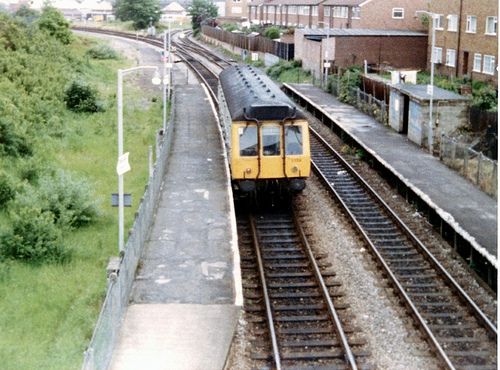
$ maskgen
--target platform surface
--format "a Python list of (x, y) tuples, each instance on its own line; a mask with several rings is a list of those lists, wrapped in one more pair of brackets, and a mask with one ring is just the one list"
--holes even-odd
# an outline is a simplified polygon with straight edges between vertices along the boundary
[(318, 87), (310, 84), (285, 84), (288, 88), (306, 96), (310, 103), (324, 111), (341, 128), (355, 138), (367, 151), (378, 159), (384, 166), (388, 168), (439, 213), (461, 235), (473, 241), (472, 245), (476, 249), (496, 266), (498, 250), (497, 246), (498, 216), (497, 201), (424, 150), (411, 141), (404, 135), (400, 134), (353, 107), (340, 101), (332, 95), (325, 92)]
[(237, 323), (242, 302), (241, 293), (241, 283), (234, 212), (220, 135), (205, 92), (200, 85), (179, 85), (174, 88), (175, 125), (171, 152), (153, 225), (141, 259), (110, 369), (223, 369)]

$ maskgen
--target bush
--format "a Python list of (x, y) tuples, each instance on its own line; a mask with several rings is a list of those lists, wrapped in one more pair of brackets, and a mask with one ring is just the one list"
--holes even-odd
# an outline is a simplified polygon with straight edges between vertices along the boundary
[(271, 28), (268, 28), (264, 31), (263, 36), (270, 39), (279, 39), (280, 37), (280, 31), (279, 29), (274, 27), (269, 27)]
[(52, 213), (54, 222), (61, 227), (79, 227), (95, 221), (99, 216), (100, 212), (90, 184), (84, 179), (75, 178), (75, 175), (58, 169), (54, 174), (46, 174), (39, 179), (38, 202), (44, 212), (45, 211)]
[(103, 111), (102, 105), (98, 102), (98, 95), (97, 91), (86, 83), (81, 81), (73, 81), (65, 90), (65, 98), (64, 98), (67, 108), (77, 113), (93, 113)]
[(351, 67), (345, 72), (340, 79), (340, 88), (338, 92), (338, 99), (343, 102), (350, 103), (351, 99), (350, 89), (351, 87), (355, 88), (360, 86), (361, 81), (360, 77), (361, 71), (359, 68)]
[(497, 111), (498, 107), (498, 96), (497, 91), (492, 88), (484, 87), (474, 93), (473, 99), (473, 103), (472, 108), (487, 111)]
[(70, 253), (64, 250), (62, 243), (62, 231), (53, 223), (52, 216), (49, 212), (42, 212), (40, 208), (25, 207), (18, 209), (18, 212), (12, 215), (13, 221), (13, 229), (0, 234), (0, 251), (3, 258), (22, 260), (37, 265), (43, 262), (62, 262), (70, 259)]
[(16, 192), (16, 188), (15, 183), (13, 177), (4, 171), (0, 170), (0, 209), (6, 208), (7, 202), (15, 198)]
[(119, 54), (115, 49), (108, 45), (104, 44), (98, 44), (90, 47), (85, 53), (88, 56), (93, 59), (103, 60), (116, 59), (116, 60), (120, 58)]
[(31, 156), (33, 153), (31, 146), (28, 141), (28, 139), (17, 131), (15, 126), (13, 123), (2, 117), (0, 117), (0, 156), (7, 155), (15, 157), (22, 156)]

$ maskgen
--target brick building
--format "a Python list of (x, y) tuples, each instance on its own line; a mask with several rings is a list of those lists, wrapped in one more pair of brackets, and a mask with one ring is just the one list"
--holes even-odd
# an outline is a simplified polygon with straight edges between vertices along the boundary
[(247, 0), (226, 0), (225, 3), (225, 17), (237, 19), (245, 19), (248, 17), (248, 13)]
[(426, 26), (414, 18), (415, 11), (423, 9), (427, 7), (428, 0), (255, 0), (247, 3), (249, 20), (255, 23), (282, 26), (292, 26), (300, 28), (309, 28), (324, 27), (328, 25), (332, 28), (391, 29), (426, 30)]
[(387, 64), (396, 69), (400, 68), (420, 70), (425, 69), (427, 58), (427, 33), (423, 31), (399, 30), (379, 30), (337, 29), (299, 29), (295, 31), (295, 59), (302, 59), (303, 67), (310, 70), (317, 75), (323, 70), (324, 57), (328, 49), (328, 61), (334, 65), (346, 68), (353, 65), (363, 65), (365, 60), (370, 64), (378, 65)]
[[(499, 6), (497, 0), (431, 0), (429, 11), (435, 14), (435, 47), (433, 55), (437, 74), (450, 75), (461, 78), (466, 77), (473, 80), (491, 81), (498, 87), (498, 43), (497, 22)], [(432, 44), (432, 22), (429, 22), (429, 56)], [(430, 59), (427, 67), (430, 69)]]

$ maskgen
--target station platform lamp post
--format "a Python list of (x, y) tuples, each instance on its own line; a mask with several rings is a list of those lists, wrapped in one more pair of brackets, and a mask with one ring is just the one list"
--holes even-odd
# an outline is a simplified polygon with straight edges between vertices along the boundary
[(128, 153), (123, 154), (123, 78), (124, 76), (139, 70), (146, 69), (159, 69), (155, 66), (140, 66), (124, 70), (120, 69), (118, 71), (118, 88), (117, 92), (118, 110), (118, 162), (117, 167), (119, 192), (118, 193), (119, 223), (119, 248), (120, 256), (124, 251), (124, 200), (123, 175), (131, 168), (128, 164)]
[(436, 60), (435, 49), (435, 35), (436, 21), (438, 14), (426, 11), (415, 11), (415, 18), (418, 18), (418, 14), (420, 13), (428, 15), (432, 21), (432, 26), (431, 49), (431, 72), (430, 83), (427, 87), (427, 94), (430, 95), (429, 114), (429, 128), (428, 141), (429, 151), (432, 156), (434, 147), (433, 132), (433, 107), (434, 85), (434, 65)]
[(330, 66), (329, 57), (329, 36), (330, 24), (330, 20), (329, 18), (328, 22), (320, 21), (316, 23), (321, 24), (323, 24), (326, 28), (327, 26), (327, 38), (325, 54), (325, 60), (324, 64), (325, 72), (325, 78), (324, 87), (326, 91), (328, 84), (328, 74)]

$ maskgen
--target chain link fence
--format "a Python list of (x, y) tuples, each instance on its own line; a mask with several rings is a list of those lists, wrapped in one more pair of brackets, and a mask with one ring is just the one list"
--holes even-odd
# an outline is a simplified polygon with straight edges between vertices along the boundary
[[(105, 369), (109, 366), (118, 337), (123, 316), (127, 306), (138, 263), (153, 220), (170, 151), (174, 127), (173, 120), (175, 116), (174, 104), (171, 104), (171, 109), (170, 119), (164, 132), (157, 153), (157, 159), (151, 176), (138, 210), (135, 214), (135, 218), (133, 226), (129, 232), (129, 236), (123, 255), (114, 267), (111, 262), (108, 268), (108, 289), (93, 335), (88, 348), (85, 352), (82, 370)], [(175, 102), (175, 90), (171, 100)]]
[(497, 161), (491, 159), (463, 144), (450, 137), (444, 135), (441, 137), (440, 150), (440, 157), (441, 161), (457, 171), (463, 176), (479, 187), (487, 193), (497, 198), (497, 186), (498, 176)]

